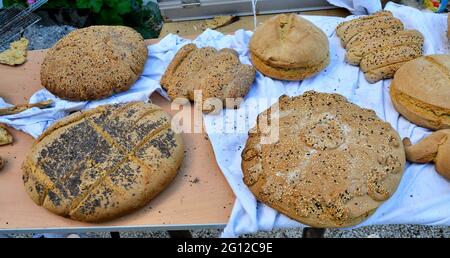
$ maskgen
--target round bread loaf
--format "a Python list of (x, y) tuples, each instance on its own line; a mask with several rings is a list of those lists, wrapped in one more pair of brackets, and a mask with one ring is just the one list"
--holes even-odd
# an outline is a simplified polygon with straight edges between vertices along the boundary
[(57, 42), (47, 53), (41, 66), (41, 84), (55, 95), (61, 98), (71, 100), (92, 100), (104, 98), (129, 89), (142, 73), (147, 57), (147, 49), (142, 36), (131, 28), (123, 26), (93, 26), (73, 31)]
[(397, 111), (410, 121), (420, 126), (435, 130), (442, 129), (450, 129), (450, 55), (431, 55), (415, 59), (404, 64), (396, 73), (390, 87), (390, 93), (393, 104)]
[(321, 30), (312, 23), (296, 14), (280, 14), (270, 19), (257, 28), (250, 41), (249, 47), (251, 54), (251, 60), (256, 69), (265, 75), (273, 78), (285, 80), (301, 80), (311, 76), (324, 69), (329, 63), (329, 45), (327, 37)]
[(181, 136), (171, 129), (170, 117), (156, 105), (142, 102), (101, 106), (85, 112), (78, 112), (59, 121), (46, 130), (34, 144), (23, 164), (23, 179), (26, 190), (33, 201), (56, 214), (73, 219), (88, 222), (108, 220), (122, 215), (145, 205), (167, 186), (175, 176), (183, 160), (183, 144)]
[(401, 179), (405, 162), (405, 154), (403, 145), (397, 132), (387, 123), (378, 118), (374, 111), (361, 108), (349, 102), (342, 95), (310, 92), (300, 96), (290, 98), (286, 96), (281, 96), (278, 103), (279, 111), (277, 116), (275, 105), (258, 115), (258, 125), (262, 124), (261, 119), (267, 118), (272, 125), (279, 116), (279, 139), (271, 143), (262, 144), (261, 139), (268, 130), (257, 128), (252, 129), (242, 154), (242, 167), (245, 183), (253, 193), (257, 199), (295, 220), (313, 227), (345, 227), (355, 225), (363, 221), (394, 193)]

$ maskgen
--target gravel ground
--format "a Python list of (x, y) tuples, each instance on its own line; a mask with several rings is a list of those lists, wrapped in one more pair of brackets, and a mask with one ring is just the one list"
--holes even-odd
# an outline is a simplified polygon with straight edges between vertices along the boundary
[[(428, 237), (450, 237), (450, 227), (425, 226), (409, 225), (387, 225), (385, 226), (373, 226), (350, 230), (346, 230), (330, 229), (325, 232), (325, 237), (332, 238), (352, 238), (383, 237), (401, 237), (410, 238), (415, 237), (419, 238)], [(54, 26), (44, 27), (40, 25), (34, 25), (25, 31), (25, 35), (30, 41), (30, 50), (48, 48), (52, 46), (58, 39), (76, 28), (68, 26)], [(268, 237), (291, 238), (298, 238), (302, 236), (302, 229), (283, 229), (281, 230), (275, 230), (267, 232), (261, 232), (254, 234), (243, 235), (242, 237)], [(136, 231), (132, 232), (120, 232), (121, 237), (144, 237), (148, 238), (165, 237), (170, 237), (166, 231)], [(209, 230), (191, 230), (193, 237), (204, 238), (220, 236), (221, 229), (213, 229)], [(97, 237), (101, 238), (110, 237), (110, 234), (106, 232), (90, 232), (81, 235), (84, 237)], [(11, 234), (7, 237), (32, 237), (32, 234)]]
[[(326, 230), (325, 235), (326, 238), (450, 238), (450, 227), (432, 226), (404, 225), (384, 225), (382, 226), (373, 226), (349, 230), (330, 229)], [(271, 231), (264, 231), (253, 234), (242, 235), (241, 238), (301, 238), (302, 234), (302, 229), (278, 229)], [(120, 238), (166, 238), (170, 237), (167, 231), (134, 231), (132, 232), (120, 232)], [(195, 238), (215, 238), (220, 237), (221, 229), (203, 229), (201, 230), (191, 230), (192, 236)], [(109, 232), (89, 232), (87, 233), (80, 234), (81, 237), (96, 238), (110, 238), (111, 236)], [(42, 236), (39, 234), (35, 235), (31, 234), (9, 234), (2, 237), (26, 238)], [(66, 235), (60, 235), (48, 234), (47, 237), (66, 237)]]
[(76, 28), (69, 26), (50, 26), (46, 27), (41, 25), (36, 24), (31, 26), (25, 30), (24, 35), (30, 41), (29, 50), (43, 49), (48, 48), (52, 46), (62, 37), (72, 31), (76, 29)]

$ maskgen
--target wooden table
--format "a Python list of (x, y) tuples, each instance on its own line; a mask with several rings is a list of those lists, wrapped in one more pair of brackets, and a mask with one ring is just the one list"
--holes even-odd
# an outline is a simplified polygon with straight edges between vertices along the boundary
[[(23, 187), (21, 165), (24, 158), (34, 140), (25, 133), (10, 129), (15, 139), (14, 144), (10, 146), (0, 146), (0, 156), (6, 159), (8, 163), (0, 173), (0, 233), (23, 232), (78, 232), (101, 231), (119, 231), (148, 229), (159, 230), (184, 230), (189, 229), (223, 227), (229, 218), (235, 197), (218, 166), (211, 146), (206, 134), (183, 134), (186, 147), (185, 159), (178, 175), (169, 187), (142, 209), (115, 220), (103, 223), (84, 223), (60, 217), (49, 212), (31, 201)], [(40, 64), (46, 51), (29, 51), (27, 62), (23, 66), (11, 67), (0, 65), (0, 95), (6, 102), (14, 104), (27, 103), (33, 93), (42, 88), (39, 76)], [(192, 22), (177, 22), (165, 27), (162, 33), (164, 35), (170, 32), (187, 35), (202, 31), (192, 31), (189, 27), (198, 28), (192, 24), (200, 21)], [(240, 22), (218, 29), (227, 33), (234, 31), (240, 26), (249, 29), (253, 27), (251, 17), (243, 17)], [(302, 12), (308, 15), (346, 16), (348, 12), (342, 9)], [(151, 96), (151, 100), (162, 107), (166, 111), (172, 114), (176, 112), (170, 110), (170, 103), (156, 93)], [(305, 237), (319, 237), (323, 235), (323, 230), (307, 229), (303, 232)], [(273, 15), (259, 16), (259, 23)], [(158, 40), (148, 40), (147, 44), (154, 44)]]
[[(0, 156), (7, 160), (7, 164), (0, 173), (0, 233), (25, 232), (77, 232), (100, 231), (113, 231), (155, 229), (175, 230), (208, 227), (222, 227), (228, 220), (235, 199), (234, 195), (217, 165), (211, 145), (206, 134), (183, 134), (186, 150), (184, 162), (177, 176), (169, 187), (142, 209), (120, 218), (102, 223), (83, 223), (58, 216), (35, 204), (28, 196), (23, 187), (21, 165), (23, 160), (34, 140), (30, 135), (9, 128), (15, 139), (13, 145), (5, 146), (0, 146)], [(6, 102), (14, 104), (27, 103), (32, 94), (42, 88), (39, 75), (40, 67), (45, 51), (31, 51), (28, 55), (28, 60), (23, 66), (11, 67), (0, 65), (0, 95)], [(170, 103), (156, 93), (151, 96), (151, 100), (173, 115), (176, 111), (170, 111)], [(148, 40), (149, 44), (157, 42), (154, 40)]]

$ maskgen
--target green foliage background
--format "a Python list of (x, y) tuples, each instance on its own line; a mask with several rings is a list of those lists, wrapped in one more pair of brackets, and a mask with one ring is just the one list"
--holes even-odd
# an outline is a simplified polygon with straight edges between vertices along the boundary
[[(157, 38), (162, 27), (162, 17), (158, 5), (152, 1), (145, 5), (143, 5), (143, 0), (50, 0), (40, 8), (52, 9), (67, 8), (89, 9), (93, 14), (94, 20), (96, 24), (118, 25), (126, 25), (134, 28), (141, 33), (144, 38)], [(27, 6), (26, 0), (2, 0), (5, 7), (15, 4), (19, 4)]]

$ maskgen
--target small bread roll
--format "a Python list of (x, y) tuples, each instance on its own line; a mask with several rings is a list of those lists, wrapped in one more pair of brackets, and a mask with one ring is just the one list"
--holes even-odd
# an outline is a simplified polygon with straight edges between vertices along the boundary
[(436, 171), (446, 178), (450, 179), (450, 129), (445, 129), (434, 132), (421, 141), (414, 145), (412, 145), (410, 139), (408, 138), (403, 139), (404, 147), (405, 145), (406, 158), (409, 162), (422, 163), (434, 162), (435, 164)]

